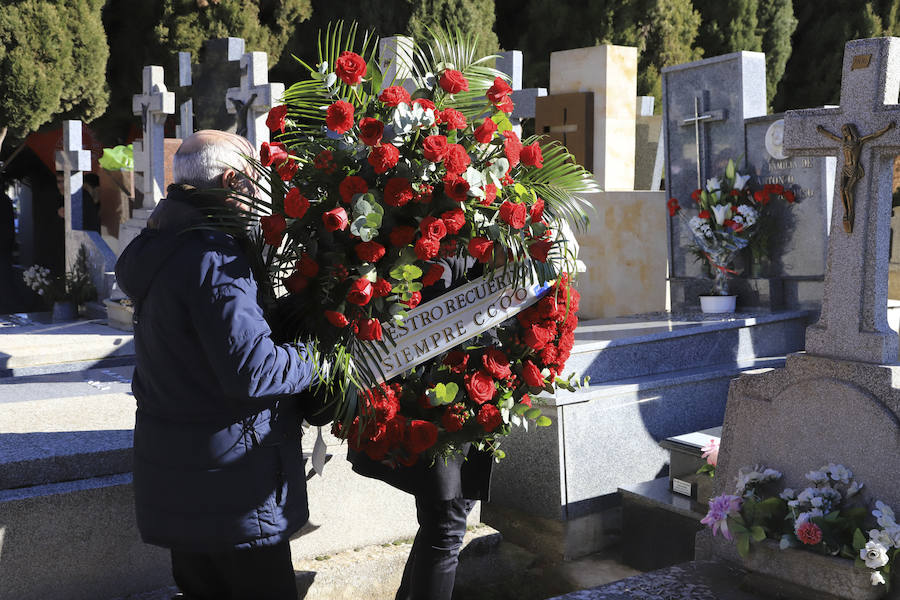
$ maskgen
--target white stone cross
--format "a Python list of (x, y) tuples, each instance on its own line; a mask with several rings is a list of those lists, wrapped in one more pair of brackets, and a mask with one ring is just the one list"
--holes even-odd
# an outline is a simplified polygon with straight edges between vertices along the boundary
[[(898, 335), (888, 326), (886, 314), (888, 280), (893, 161), (900, 152), (900, 128), (893, 124), (900, 122), (900, 105), (896, 105), (900, 91), (900, 37), (849, 41), (846, 45), (843, 63), (840, 107), (787, 111), (785, 117), (784, 148), (789, 156), (838, 156), (834, 208), (828, 246), (823, 305), (819, 321), (807, 329), (806, 350), (811, 354), (879, 364), (895, 363), (898, 358)], [(848, 199), (854, 204), (842, 210)]]
[[(393, 36), (379, 39), (379, 66), (383, 76), (382, 90), (392, 85), (398, 85), (404, 87), (408, 92), (412, 93), (418, 88), (413, 77), (413, 62), (414, 42), (413, 38), (406, 36)], [(334, 69), (333, 64), (328, 67)]]
[(268, 83), (267, 53), (263, 52), (249, 52), (242, 55), (240, 60), (241, 74), (239, 88), (228, 88), (225, 101), (227, 111), (231, 114), (245, 115), (245, 124), (239, 121), (238, 126), (238, 134), (245, 136), (254, 148), (259, 149), (262, 143), (270, 140), (269, 131), (265, 123), (268, 111), (280, 101), (285, 91), (284, 83)]
[(82, 148), (82, 122), (78, 120), (65, 120), (63, 124), (63, 150), (56, 152), (56, 171), (63, 171), (64, 189), (65, 231), (83, 230), (83, 214), (82, 210), (83, 194), (83, 171), (91, 171), (91, 159), (89, 151)]
[[(177, 138), (184, 139), (189, 136), (194, 132), (193, 117), (193, 99), (189, 97), (187, 100), (179, 105), (180, 122), (177, 128)], [(179, 88), (185, 88), (192, 85), (191, 59), (191, 52), (178, 52), (179, 70)]]
[(142, 152), (135, 152), (135, 170), (143, 173), (142, 191), (144, 208), (153, 208), (164, 196), (164, 126), (167, 116), (175, 112), (175, 94), (167, 90), (164, 81), (164, 72), (162, 66), (144, 66), (143, 71), (143, 93), (133, 96), (133, 114), (142, 116), (143, 130)]
[(496, 61), (496, 69), (510, 76), (510, 85), (514, 90), (510, 97), (514, 104), (514, 109), (510, 117), (512, 123), (518, 135), (522, 135), (520, 120), (527, 118), (534, 118), (536, 113), (536, 99), (547, 95), (547, 88), (522, 88), (523, 62), (522, 52), (518, 50), (513, 50), (499, 53), (499, 57)]

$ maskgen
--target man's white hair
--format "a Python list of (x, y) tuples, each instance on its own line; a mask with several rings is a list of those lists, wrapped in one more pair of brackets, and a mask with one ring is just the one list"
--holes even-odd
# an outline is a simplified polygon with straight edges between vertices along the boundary
[(222, 187), (221, 177), (225, 170), (230, 168), (240, 172), (247, 171), (248, 164), (244, 155), (252, 155), (253, 151), (249, 143), (243, 149), (228, 139), (222, 139), (212, 143), (202, 144), (195, 152), (176, 152), (173, 158), (173, 178), (175, 183), (186, 184), (201, 189), (205, 189)]

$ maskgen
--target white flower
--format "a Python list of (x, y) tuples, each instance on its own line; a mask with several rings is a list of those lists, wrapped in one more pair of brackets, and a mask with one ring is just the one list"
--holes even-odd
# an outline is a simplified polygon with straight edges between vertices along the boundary
[(741, 190), (744, 188), (751, 177), (750, 175), (742, 175), (737, 173), (735, 177), (734, 190)]
[(826, 483), (829, 479), (828, 474), (823, 470), (816, 471), (811, 471), (804, 476), (809, 480), (816, 484)]
[(774, 469), (768, 468), (763, 471), (762, 476), (763, 482), (776, 480), (782, 477), (782, 473)]
[(881, 572), (876, 570), (871, 573), (871, 584), (874, 586), (881, 584), (885, 584), (885, 580)]
[(707, 191), (711, 193), (715, 191), (720, 190), (721, 186), (721, 180), (717, 177), (713, 177), (709, 179), (708, 178), (706, 187)]
[(848, 498), (853, 496), (857, 494), (863, 488), (864, 484), (854, 481), (853, 481), (846, 493)]
[(888, 528), (896, 525), (895, 515), (892, 509), (887, 505), (881, 501), (876, 501), (876, 510), (872, 510), (872, 515), (876, 517), (878, 523), (881, 527)]
[(866, 566), (871, 569), (877, 569), (886, 565), (889, 561), (887, 553), (887, 548), (882, 544), (873, 541), (869, 541), (864, 548), (860, 550), (860, 558), (865, 561)]
[(868, 532), (868, 536), (871, 541), (876, 542), (886, 547), (890, 547), (894, 545), (894, 541), (887, 531), (879, 529), (873, 529)]
[(896, 548), (900, 548), (900, 526), (894, 526), (886, 529), (885, 534), (890, 540), (890, 545)]
[(814, 497), (810, 499), (810, 503), (812, 507), (818, 508), (822, 508), (823, 505), (825, 501), (824, 498), (820, 497)]
[(852, 476), (852, 472), (844, 466), (831, 463), (822, 469), (828, 473), (832, 480), (841, 482), (848, 485)]
[(724, 222), (726, 214), (730, 207), (727, 205), (716, 205), (711, 207), (712, 210), (715, 217), (716, 223), (720, 226), (722, 226)]
[(779, 495), (780, 498), (787, 501), (795, 499), (795, 491), (791, 488), (785, 488)]

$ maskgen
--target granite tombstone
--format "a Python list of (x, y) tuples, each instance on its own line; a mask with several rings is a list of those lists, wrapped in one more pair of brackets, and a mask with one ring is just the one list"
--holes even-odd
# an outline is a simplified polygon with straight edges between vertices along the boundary
[(241, 76), (241, 58), (245, 52), (244, 39), (229, 37), (204, 41), (199, 54), (199, 62), (191, 64), (190, 60), (179, 55), (179, 95), (183, 95), (190, 99), (190, 105), (184, 108), (192, 113), (192, 119), (182, 119), (182, 134), (186, 135), (200, 129), (216, 129), (235, 132), (238, 125), (235, 116), (225, 111), (223, 101), (229, 89), (239, 83)]

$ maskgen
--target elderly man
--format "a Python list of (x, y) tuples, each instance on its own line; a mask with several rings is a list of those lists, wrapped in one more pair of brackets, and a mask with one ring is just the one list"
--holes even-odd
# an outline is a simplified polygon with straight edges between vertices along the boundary
[(245, 138), (219, 131), (199, 131), (185, 140), (174, 157), (174, 183), (151, 217), (148, 226), (123, 252), (115, 269), (121, 289), (135, 301), (134, 327), (137, 362), (132, 383), (137, 407), (134, 435), (134, 485), (138, 527), (145, 542), (171, 549), (174, 579), (186, 599), (206, 600), (296, 600), (297, 594), (288, 540), (309, 519), (300, 440), (302, 416), (312, 410), (308, 394), (297, 396), (314, 382), (317, 369), (305, 347), (275, 344), (257, 299), (257, 284), (237, 238), (221, 232), (195, 227), (206, 220), (204, 209), (234, 204), (227, 190), (254, 191), (245, 157), (255, 153)]

